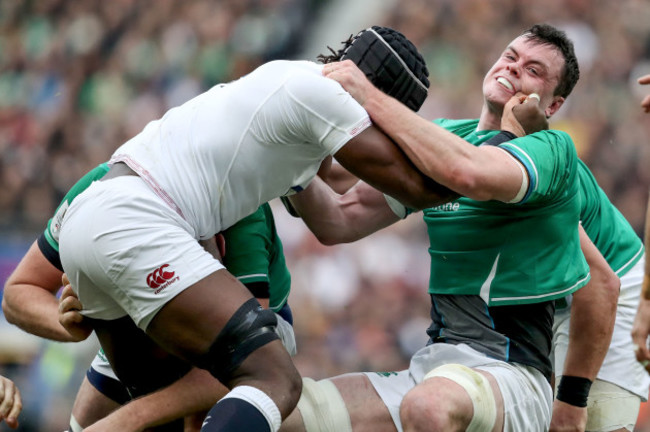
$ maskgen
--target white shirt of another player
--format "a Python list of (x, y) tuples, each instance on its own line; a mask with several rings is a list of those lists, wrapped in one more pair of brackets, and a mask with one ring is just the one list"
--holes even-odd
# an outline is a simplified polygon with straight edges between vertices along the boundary
[(231, 83), (219, 85), (181, 105), (168, 111), (161, 119), (150, 122), (143, 131), (116, 150), (111, 161), (124, 161), (133, 169), (173, 208), (192, 226), (196, 238), (206, 238), (228, 227), (254, 211), (261, 204), (279, 196), (299, 191), (312, 180), (324, 158), (337, 152), (345, 143), (372, 124), (366, 112), (338, 83), (322, 76), (322, 65), (305, 61), (274, 61), (261, 66), (251, 73)]

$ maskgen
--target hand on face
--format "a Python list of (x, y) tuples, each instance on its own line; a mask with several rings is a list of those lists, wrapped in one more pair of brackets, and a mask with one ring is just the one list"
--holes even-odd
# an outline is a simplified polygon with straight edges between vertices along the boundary
[(350, 60), (343, 60), (345, 61), (325, 64), (322, 71), (323, 76), (337, 81), (359, 104), (363, 106), (373, 89), (375, 88), (362, 71)]
[(548, 121), (544, 112), (541, 108), (539, 96), (535, 93), (528, 95), (518, 92), (505, 104), (501, 121), (501, 129), (508, 131), (520, 137), (542, 130), (548, 129)]

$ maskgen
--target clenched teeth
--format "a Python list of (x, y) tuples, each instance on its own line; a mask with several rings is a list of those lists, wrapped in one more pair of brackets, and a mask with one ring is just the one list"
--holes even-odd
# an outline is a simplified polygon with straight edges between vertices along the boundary
[(514, 89), (512, 85), (509, 81), (502, 77), (498, 77), (497, 79), (497, 83), (498, 82), (511, 91), (515, 90)]

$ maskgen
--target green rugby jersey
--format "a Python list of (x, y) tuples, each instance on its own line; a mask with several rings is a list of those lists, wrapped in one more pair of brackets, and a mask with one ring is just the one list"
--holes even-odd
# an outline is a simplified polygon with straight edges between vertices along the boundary
[(642, 241), (628, 222), (616, 207), (612, 204), (607, 196), (597, 183), (593, 175), (588, 168), (582, 161), (578, 161), (578, 170), (580, 182), (581, 213), (580, 218), (586, 233), (619, 277), (625, 275), (639, 260), (643, 256), (644, 248)]
[(261, 206), (253, 213), (223, 232), (226, 242), (226, 253), (224, 259), (224, 264), (230, 272), (244, 284), (248, 285), (258, 282), (267, 283), (269, 288), (269, 308), (275, 312), (279, 311), (287, 301), (290, 290), (291, 278), (285, 262), (282, 244), (277, 234), (273, 216), (270, 206), (267, 202)]
[[(566, 296), (585, 285), (589, 279), (589, 269), (581, 251), (577, 227), (580, 209), (578, 174), (578, 159), (572, 140), (565, 132), (548, 130), (500, 144), (499, 147), (507, 151), (522, 163), (530, 178), (529, 189), (521, 203), (515, 205), (494, 201), (477, 201), (463, 197), (445, 205), (423, 210), (430, 240), (431, 272), (429, 293), (439, 295), (478, 295), (490, 306), (538, 303)], [(477, 131), (478, 120), (455, 120), (439, 119), (436, 123), (475, 145), (480, 145), (499, 131)]]

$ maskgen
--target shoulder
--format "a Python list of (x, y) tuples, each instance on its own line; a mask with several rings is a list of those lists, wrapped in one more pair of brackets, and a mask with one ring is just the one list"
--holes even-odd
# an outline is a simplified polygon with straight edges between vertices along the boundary
[(455, 134), (460, 135), (466, 135), (476, 130), (478, 126), (478, 119), (453, 119), (440, 118), (433, 120), (433, 124), (434, 123)]

